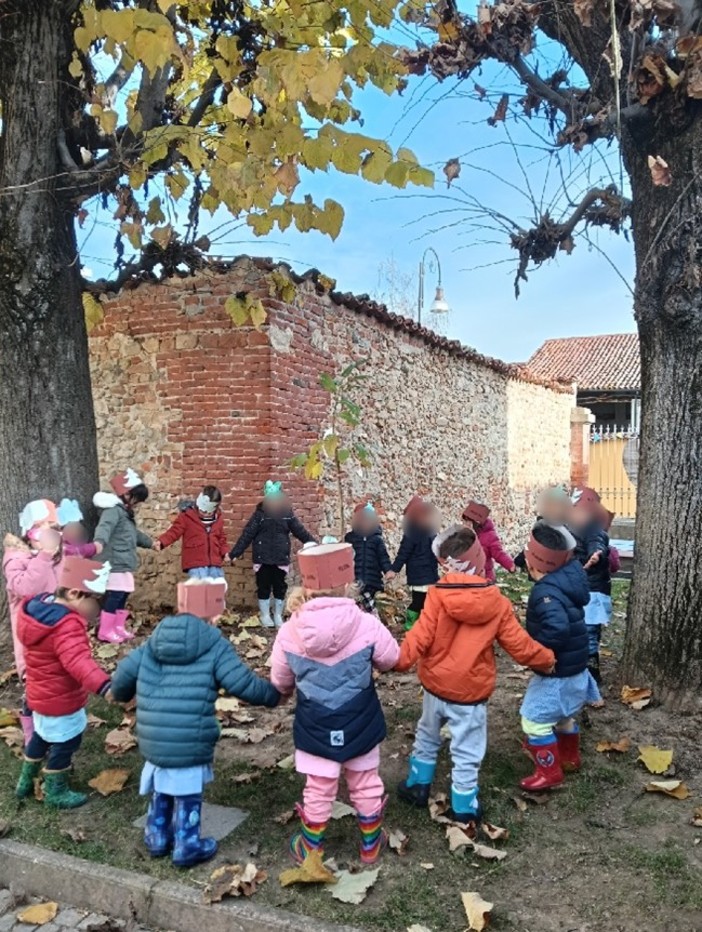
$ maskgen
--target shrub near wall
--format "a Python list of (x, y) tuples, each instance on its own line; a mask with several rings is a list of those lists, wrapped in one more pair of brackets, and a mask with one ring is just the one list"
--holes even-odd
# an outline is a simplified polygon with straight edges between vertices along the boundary
[[(328, 417), (329, 398), (317, 382), (322, 371), (334, 372), (354, 358), (367, 359), (362, 426), (358, 436), (372, 453), (373, 464), (366, 472), (350, 471), (345, 483), (349, 504), (367, 493), (382, 502), (390, 548), (398, 544), (402, 509), (414, 490), (432, 495), (448, 523), (457, 518), (467, 497), (474, 495), (488, 502), (511, 547), (518, 548), (529, 525), (534, 494), (544, 483), (568, 480), (571, 392), (538, 382), (523, 370), (477, 355), (355, 297), (328, 293), (328, 281), (314, 273), (296, 279), (292, 301), (288, 269), (245, 257), (220, 270), (208, 270), (190, 278), (143, 285), (103, 301), (105, 320), (91, 333), (91, 361), (103, 479), (126, 463), (143, 469), (153, 494), (138, 518), (149, 534), (165, 530), (180, 497), (194, 497), (206, 481), (219, 485), (224, 495), (226, 524), (232, 544), (256, 504), (265, 478), (281, 478), (292, 495), (297, 512), (314, 533), (338, 532), (336, 486), (332, 482), (312, 483), (289, 471), (289, 460), (317, 438)], [(144, 554), (135, 606), (171, 606), (175, 582), (180, 578), (179, 547), (160, 554)], [(245, 291), (263, 299), (269, 318), (261, 331), (235, 327), (224, 309), (225, 298)], [(252, 570), (248, 554), (228, 574), (231, 604), (255, 604)]]

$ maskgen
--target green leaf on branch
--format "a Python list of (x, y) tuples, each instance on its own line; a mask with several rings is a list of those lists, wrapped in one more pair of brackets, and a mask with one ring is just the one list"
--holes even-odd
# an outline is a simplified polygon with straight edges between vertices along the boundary
[(319, 385), (326, 391), (332, 394), (336, 393), (338, 388), (337, 383), (329, 373), (324, 372), (319, 375)]
[(339, 437), (334, 434), (332, 434), (325, 437), (323, 443), (324, 451), (329, 458), (334, 458), (340, 443)]

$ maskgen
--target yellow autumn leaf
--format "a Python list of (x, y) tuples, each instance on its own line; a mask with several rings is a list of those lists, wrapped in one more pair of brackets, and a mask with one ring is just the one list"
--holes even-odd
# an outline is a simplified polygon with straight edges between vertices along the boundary
[(261, 299), (257, 299), (250, 305), (249, 312), (250, 320), (255, 329), (259, 329), (265, 322), (267, 318), (267, 313)]
[(5, 708), (0, 708), (0, 727), (16, 726), (18, 723), (18, 718), (15, 712)]
[(58, 912), (58, 904), (55, 902), (45, 902), (47, 903), (36, 904), (17, 914), (17, 919), (20, 923), (30, 925), (44, 925), (53, 920), (56, 916)]
[(108, 796), (122, 791), (128, 780), (130, 775), (130, 771), (123, 769), (106, 769), (99, 774), (87, 784), (103, 796)]
[(279, 882), (282, 887), (300, 883), (306, 884), (314, 883), (337, 884), (337, 877), (322, 864), (322, 854), (316, 850), (312, 850), (300, 866), (282, 872), (279, 877)]
[(600, 753), (614, 752), (625, 753), (629, 751), (631, 747), (631, 740), (627, 737), (625, 737), (616, 742), (608, 741), (599, 742), (596, 746), (596, 751)]
[(104, 320), (104, 311), (99, 301), (89, 292), (82, 293), (82, 301), (87, 332), (89, 333)]
[(243, 326), (246, 322), (249, 315), (249, 311), (245, 301), (235, 296), (231, 296), (224, 302), (224, 308), (226, 312), (230, 317), (236, 326)]
[(252, 103), (251, 99), (242, 93), (237, 87), (232, 89), (227, 98), (227, 108), (234, 117), (241, 119), (246, 119), (252, 111)]
[(690, 797), (691, 793), (684, 782), (677, 780), (670, 780), (666, 781), (652, 781), (645, 786), (646, 792), (654, 792), (663, 794), (679, 800), (684, 800)]
[(328, 106), (336, 98), (344, 73), (342, 65), (335, 59), (331, 59), (326, 67), (316, 73), (307, 84), (308, 93), (314, 102), (322, 106)]
[(639, 746), (639, 756), (638, 761), (642, 762), (649, 772), (655, 774), (661, 774), (666, 772), (672, 763), (673, 757), (673, 750), (663, 750), (655, 746)]
[(467, 892), (461, 894), (463, 904), (469, 923), (469, 928), (475, 932), (481, 932), (486, 928), (490, 921), (490, 914), (495, 904), (486, 901), (476, 892)]
[(646, 700), (650, 700), (652, 696), (652, 690), (647, 688), (635, 687), (624, 685), (621, 692), (621, 700), (624, 704), (631, 705), (642, 702)]

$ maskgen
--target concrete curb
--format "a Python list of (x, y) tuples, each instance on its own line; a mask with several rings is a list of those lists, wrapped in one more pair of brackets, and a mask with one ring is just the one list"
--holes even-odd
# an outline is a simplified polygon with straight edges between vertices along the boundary
[(69, 855), (4, 839), (0, 843), (0, 886), (18, 885), (30, 896), (39, 896), (121, 919), (128, 919), (133, 916), (140, 925), (153, 929), (174, 930), (179, 932), (308, 932), (312, 927), (317, 932), (360, 932), (357, 928), (323, 923), (316, 919), (297, 915), (273, 908), (260, 907), (247, 900), (232, 899), (221, 904), (205, 905), (196, 890), (178, 883), (158, 880), (147, 876), (80, 859)]

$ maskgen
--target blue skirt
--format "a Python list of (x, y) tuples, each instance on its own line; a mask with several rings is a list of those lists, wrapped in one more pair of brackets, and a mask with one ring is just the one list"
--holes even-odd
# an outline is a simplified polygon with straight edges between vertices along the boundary
[(589, 601), (585, 607), (585, 623), (589, 626), (605, 626), (610, 623), (612, 611), (612, 606), (611, 597), (602, 593), (596, 592), (592, 592)]
[(520, 710), (520, 716), (538, 724), (554, 724), (563, 719), (574, 716), (587, 704), (599, 701), (601, 697), (599, 690), (589, 670), (570, 677), (546, 677), (535, 674), (529, 683)]

